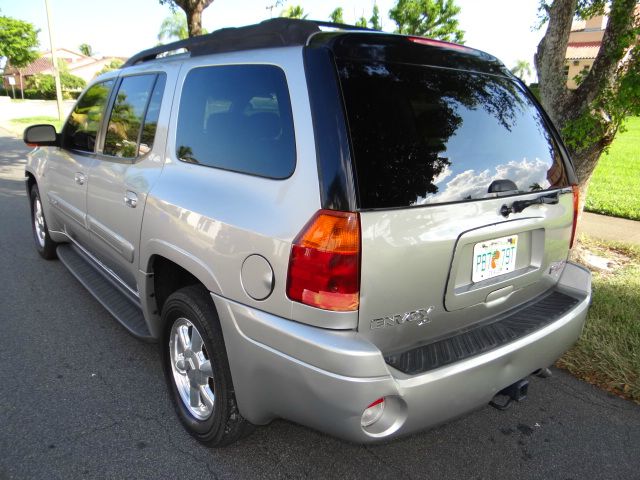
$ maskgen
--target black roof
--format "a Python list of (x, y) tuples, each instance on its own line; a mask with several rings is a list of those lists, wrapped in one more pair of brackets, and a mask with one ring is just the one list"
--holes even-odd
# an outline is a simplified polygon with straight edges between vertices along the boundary
[[(508, 71), (498, 59), (484, 52), (461, 45), (418, 37), (386, 33), (356, 26), (319, 21), (282, 18), (275, 18), (256, 24), (242, 27), (221, 29), (211, 33), (182, 40), (142, 51), (128, 59), (123, 68), (154, 59), (164, 53), (184, 49), (194, 56), (262, 48), (293, 46), (327, 47), (338, 57), (423, 64), (505, 75), (509, 75)], [(321, 31), (320, 27), (328, 27), (339, 30), (329, 32)]]
[(372, 31), (367, 28), (328, 22), (282, 18), (275, 18), (256, 24), (242, 27), (221, 29), (208, 34), (190, 38), (159, 46), (140, 52), (130, 58), (122, 67), (126, 67), (157, 58), (160, 54), (181, 49), (185, 49), (190, 52), (191, 56), (244, 50), (260, 48), (305, 45), (310, 36), (320, 31), (321, 26), (353, 30)]

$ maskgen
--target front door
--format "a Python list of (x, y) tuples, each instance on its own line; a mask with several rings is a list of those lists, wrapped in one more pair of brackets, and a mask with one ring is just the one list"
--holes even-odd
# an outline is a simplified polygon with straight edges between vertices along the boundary
[(92, 236), (92, 253), (133, 291), (137, 292), (136, 275), (138, 267), (138, 251), (141, 225), (147, 193), (161, 169), (164, 139), (154, 142), (166, 75), (153, 73), (121, 77), (110, 111), (103, 145), (90, 172), (87, 205), (87, 223)]
[(61, 147), (51, 152), (51, 159), (46, 165), (44, 174), (47, 178), (48, 189), (47, 194), (49, 202), (53, 207), (52, 211), (59, 220), (68, 236), (85, 246), (89, 238), (86, 219), (86, 202), (89, 172), (95, 161), (95, 147), (106, 104), (114, 81), (110, 80), (96, 84), (89, 88), (75, 106), (63, 129)]

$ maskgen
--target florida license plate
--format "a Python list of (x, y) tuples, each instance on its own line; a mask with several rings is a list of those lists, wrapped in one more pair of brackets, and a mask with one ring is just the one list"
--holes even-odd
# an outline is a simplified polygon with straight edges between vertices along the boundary
[(474, 247), (473, 256), (472, 281), (477, 282), (505, 274), (514, 271), (516, 259), (518, 235), (513, 235), (476, 243)]

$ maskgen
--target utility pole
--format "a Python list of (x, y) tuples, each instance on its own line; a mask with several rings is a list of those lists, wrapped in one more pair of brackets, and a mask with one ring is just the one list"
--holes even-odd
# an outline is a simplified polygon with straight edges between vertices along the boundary
[(48, 0), (45, 0), (50, 43), (51, 55), (54, 76), (56, 89), (57, 104), (59, 120), (63, 121), (62, 92), (55, 45), (54, 40), (54, 36), (51, 18), (51, 14)]

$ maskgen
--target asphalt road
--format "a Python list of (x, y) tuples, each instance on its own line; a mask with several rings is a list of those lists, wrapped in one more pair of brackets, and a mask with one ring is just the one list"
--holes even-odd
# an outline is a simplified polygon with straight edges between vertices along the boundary
[(193, 480), (201, 478), (380, 478), (525, 479), (640, 478), (640, 407), (599, 390), (557, 370), (551, 379), (531, 379), (529, 399), (502, 413), (489, 406), (444, 426), (384, 445), (367, 447), (349, 444), (284, 421), (275, 421), (236, 445), (215, 451), (203, 447), (184, 432), (173, 412), (166, 390), (155, 346), (141, 343), (127, 334), (57, 261), (43, 261), (33, 249), (27, 201), (22, 180), (25, 146), (0, 132), (0, 356), (0, 478), (68, 479), (81, 478), (177, 478)]

